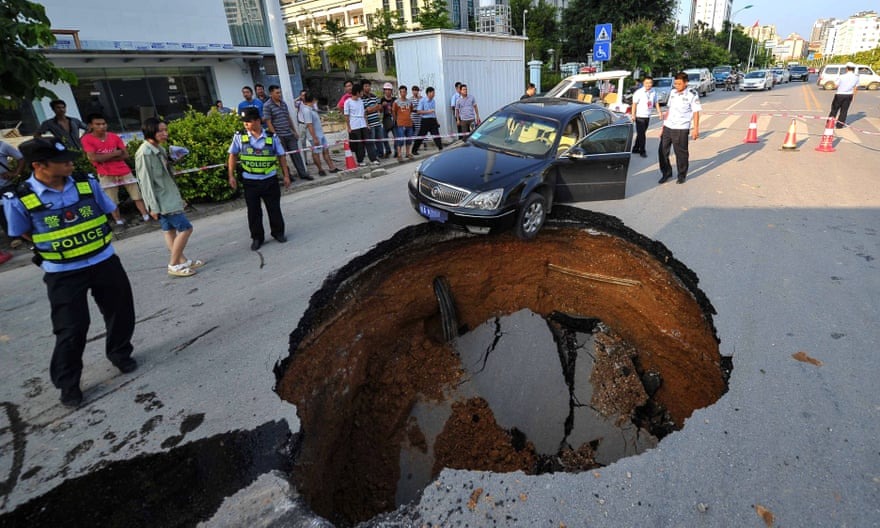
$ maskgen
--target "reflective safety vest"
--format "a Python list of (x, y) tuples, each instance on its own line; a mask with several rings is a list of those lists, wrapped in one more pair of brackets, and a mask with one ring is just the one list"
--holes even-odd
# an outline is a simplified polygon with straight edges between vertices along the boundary
[(18, 197), (30, 215), (33, 229), (31, 235), (35, 248), (42, 258), (53, 263), (66, 263), (84, 259), (99, 253), (109, 245), (112, 237), (112, 230), (94, 195), (88, 179), (74, 176), (75, 186), (79, 198), (74, 204), (64, 207), (56, 207), (51, 204), (44, 204), (28, 184), (23, 184), (17, 191)]
[(242, 149), (239, 158), (243, 170), (252, 174), (261, 174), (266, 175), (270, 174), (278, 169), (278, 158), (273, 147), (273, 142), (274, 136), (267, 136), (265, 139), (265, 145), (263, 149), (255, 149), (250, 142), (250, 135), (246, 133), (241, 136)]

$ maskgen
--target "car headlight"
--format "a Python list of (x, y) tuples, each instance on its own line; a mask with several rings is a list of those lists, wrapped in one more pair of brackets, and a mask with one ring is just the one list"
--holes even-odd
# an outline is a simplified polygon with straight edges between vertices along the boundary
[(411, 177), (410, 182), (410, 186), (414, 188), (414, 189), (418, 189), (418, 184), (420, 172), (421, 164), (421, 162), (414, 171)]
[(503, 196), (503, 189), (500, 188), (480, 193), (475, 196), (462, 206), (466, 208), (486, 210), (492, 210), (497, 209)]

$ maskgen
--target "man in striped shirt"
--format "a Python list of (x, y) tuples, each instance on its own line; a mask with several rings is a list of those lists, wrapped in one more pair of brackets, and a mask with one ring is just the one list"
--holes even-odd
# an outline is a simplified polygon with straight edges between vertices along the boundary
[(382, 107), (378, 97), (371, 92), (371, 81), (365, 78), (362, 82), (363, 93), (361, 98), (364, 104), (365, 114), (368, 126), (368, 140), (365, 145), (369, 159), (376, 159), (385, 157), (387, 144), (383, 140), (382, 113), (381, 115)]
[[(269, 90), (270, 99), (263, 105), (262, 117), (268, 131), (277, 136), (286, 152), (298, 151), (298, 135), (292, 124), (290, 111), (288, 105), (283, 101), (281, 89), (278, 85), (270, 85)], [(290, 155), (300, 179), (305, 180), (315, 179), (307, 173), (301, 152), (294, 152)]]

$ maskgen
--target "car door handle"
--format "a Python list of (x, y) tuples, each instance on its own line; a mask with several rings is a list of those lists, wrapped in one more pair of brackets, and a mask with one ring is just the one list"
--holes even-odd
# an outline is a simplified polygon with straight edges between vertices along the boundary
[(622, 164), (617, 164), (613, 165), (607, 165), (606, 168), (610, 170), (619, 170), (623, 168), (625, 166)]

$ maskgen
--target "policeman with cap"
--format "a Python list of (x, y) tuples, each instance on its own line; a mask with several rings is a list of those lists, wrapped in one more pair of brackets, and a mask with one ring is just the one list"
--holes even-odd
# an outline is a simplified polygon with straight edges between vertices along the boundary
[(291, 184), (289, 172), (285, 159), (284, 147), (274, 134), (269, 134), (262, 128), (260, 111), (255, 108), (245, 108), (239, 113), (245, 127), (245, 132), (236, 132), (228, 152), (228, 183), (233, 189), (237, 189), (236, 166), (240, 160), (249, 227), (252, 242), (250, 247), (254, 252), (261, 247), (265, 238), (262, 216), (261, 200), (265, 204), (269, 222), (271, 236), (280, 243), (286, 242), (285, 225), (280, 206), (281, 192), (277, 177), (277, 173), (280, 167), (285, 188), (289, 188)]
[(135, 315), (132, 291), (127, 275), (111, 244), (112, 231), (107, 218), (117, 207), (101, 189), (99, 182), (91, 176), (73, 176), (73, 161), (80, 156), (79, 152), (67, 150), (64, 145), (54, 139), (39, 138), (22, 143), (19, 148), (33, 174), (14, 191), (3, 196), (11, 236), (19, 236), (32, 243), (35, 261), (45, 272), (44, 278), (51, 307), (51, 319), (56, 341), (50, 364), (51, 381), (61, 392), (61, 404), (74, 408), (81, 404), (83, 396), (80, 386), (83, 356), (90, 321), (86, 295), (90, 290), (104, 318), (106, 329), (105, 353), (108, 359), (123, 373), (129, 373), (137, 369), (137, 363), (131, 356), (133, 349), (131, 342), (135, 324)]

